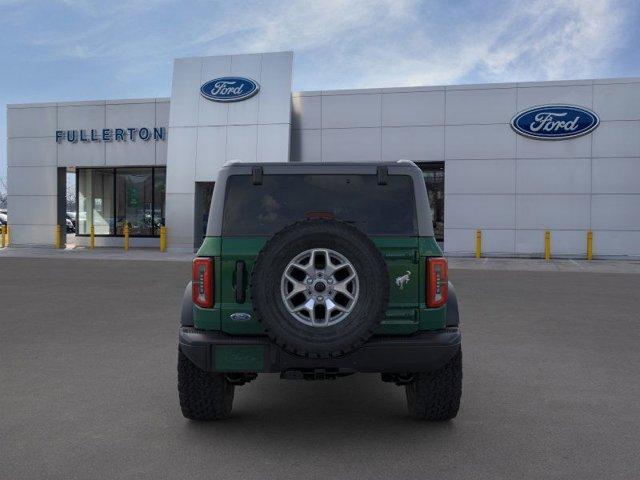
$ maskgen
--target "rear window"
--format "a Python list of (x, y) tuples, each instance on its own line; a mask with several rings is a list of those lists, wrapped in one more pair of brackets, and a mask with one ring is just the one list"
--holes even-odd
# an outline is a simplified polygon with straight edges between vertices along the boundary
[(377, 175), (264, 175), (262, 185), (253, 185), (251, 175), (233, 175), (228, 178), (223, 220), (223, 235), (270, 235), (295, 222), (311, 217), (329, 214), (337, 219), (352, 224), (368, 235), (417, 235), (414, 193), (411, 177), (406, 175), (388, 175), (386, 185), (378, 185)]

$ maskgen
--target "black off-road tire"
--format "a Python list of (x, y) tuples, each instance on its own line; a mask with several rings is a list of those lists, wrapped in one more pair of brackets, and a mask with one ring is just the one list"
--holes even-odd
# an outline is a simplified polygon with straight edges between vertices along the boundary
[(461, 349), (446, 365), (432, 372), (417, 373), (413, 382), (406, 385), (406, 396), (409, 413), (418, 418), (430, 421), (444, 421), (452, 419), (458, 414), (462, 389), (462, 354)]
[[(362, 232), (349, 224), (337, 220), (315, 219), (298, 222), (281, 230), (268, 241), (257, 257), (251, 277), (251, 290), (253, 307), (256, 317), (272, 341), (288, 352), (299, 356), (313, 358), (330, 358), (342, 356), (356, 349), (369, 339), (377, 325), (384, 319), (389, 297), (389, 276), (385, 260), (375, 244)], [(356, 304), (350, 314), (340, 322), (330, 326), (319, 328), (304, 324), (295, 319), (287, 310), (281, 297), (281, 277), (288, 263), (297, 255), (312, 248), (329, 248), (345, 256), (353, 265), (359, 280), (359, 296)]]
[(178, 363), (178, 388), (180, 404), (183, 416), (192, 420), (203, 421), (223, 419), (229, 417), (232, 409), (234, 394), (234, 385), (229, 382), (223, 374), (203, 371), (191, 362), (179, 348)]

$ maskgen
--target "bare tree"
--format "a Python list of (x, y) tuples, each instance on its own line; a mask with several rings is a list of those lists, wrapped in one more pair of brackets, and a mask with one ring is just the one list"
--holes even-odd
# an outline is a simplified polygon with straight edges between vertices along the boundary
[(69, 176), (67, 176), (66, 197), (66, 211), (76, 211), (76, 192), (75, 181), (70, 182)]
[(0, 208), (4, 208), (3, 209), (7, 208), (7, 186), (6, 181), (4, 177), (0, 177)]

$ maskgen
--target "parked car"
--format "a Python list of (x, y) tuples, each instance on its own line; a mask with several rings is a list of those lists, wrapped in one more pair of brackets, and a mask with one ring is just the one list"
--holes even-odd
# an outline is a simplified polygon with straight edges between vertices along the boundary
[(247, 383), (263, 373), (278, 373), (284, 379), (320, 380), (364, 372), (380, 372), (382, 380), (405, 387), (409, 413), (423, 420), (442, 421), (456, 417), (459, 408), (462, 384), (462, 358), (457, 299), (447, 273), (447, 262), (435, 239), (427, 191), (421, 170), (410, 161), (393, 163), (275, 164), (230, 164), (221, 169), (214, 192), (206, 235), (193, 263), (192, 278), (184, 293), (179, 334), (178, 387), (182, 415), (192, 420), (213, 420), (230, 416), (235, 387)]
[(66, 219), (67, 233), (75, 233), (76, 231), (76, 224), (75, 219), (76, 215), (75, 212), (66, 212)]

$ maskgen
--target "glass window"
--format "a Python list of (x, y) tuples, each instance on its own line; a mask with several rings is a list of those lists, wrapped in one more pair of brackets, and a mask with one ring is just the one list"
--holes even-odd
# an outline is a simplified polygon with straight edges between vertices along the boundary
[(157, 169), (156, 167), (154, 178), (154, 235), (158, 236), (160, 233), (160, 227), (165, 225), (165, 203), (166, 181), (166, 173), (165, 169)]
[(90, 228), (93, 224), (96, 235), (108, 235), (113, 234), (114, 218), (113, 209), (114, 205), (113, 198), (113, 188), (114, 176), (113, 169), (79, 169), (78, 192), (78, 219), (77, 221), (79, 234), (90, 234)]
[(436, 241), (443, 241), (444, 233), (444, 189), (445, 185), (444, 178), (444, 162), (422, 164), (418, 165), (422, 168), (428, 195), (429, 202), (432, 214), (434, 233)]
[(92, 224), (96, 235), (123, 235), (125, 225), (129, 225), (129, 235), (134, 236), (158, 236), (165, 221), (165, 196), (166, 170), (162, 168), (120, 168), (116, 169), (78, 169), (78, 235), (89, 235)]
[(228, 178), (223, 220), (223, 235), (270, 235), (295, 222), (316, 215), (327, 215), (352, 224), (367, 234), (380, 235), (417, 235), (415, 204), (411, 177), (404, 175), (389, 175), (387, 185), (378, 185), (377, 175), (264, 175), (262, 185), (253, 185), (250, 175), (233, 175)]
[(116, 169), (116, 234), (121, 236), (124, 232), (124, 226), (128, 224), (130, 236), (151, 236), (153, 233), (152, 212), (153, 188), (152, 169)]

